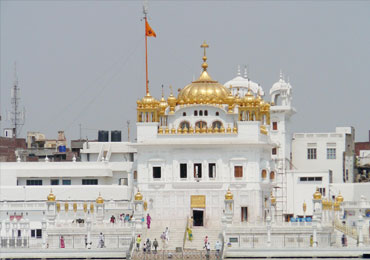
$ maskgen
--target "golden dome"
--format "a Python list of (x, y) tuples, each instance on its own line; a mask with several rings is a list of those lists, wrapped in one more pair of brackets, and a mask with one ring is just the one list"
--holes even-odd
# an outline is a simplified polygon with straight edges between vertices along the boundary
[(180, 92), (177, 99), (178, 104), (226, 104), (230, 92), (231, 91), (221, 84), (211, 78), (207, 71), (208, 64), (206, 62), (207, 59), (205, 49), (209, 46), (204, 42), (201, 46), (204, 50), (203, 63), (202, 65), (203, 71), (198, 79), (190, 84), (184, 87)]
[(49, 195), (47, 197), (47, 201), (55, 201), (56, 200), (56, 196), (52, 193), (52, 190), (51, 190)]
[(143, 199), (143, 195), (141, 194), (139, 190), (138, 191), (135, 196), (135, 200), (137, 201), (141, 201)]
[(313, 194), (313, 198), (316, 200), (321, 200), (322, 196), (322, 194), (320, 193), (318, 188), (317, 188), (315, 193)]
[(102, 198), (100, 192), (99, 195), (97, 199), (96, 198), (96, 203), (99, 204), (103, 204), (104, 203), (104, 199)]
[(155, 99), (155, 98), (150, 95), (150, 93), (147, 93), (141, 100), (137, 100), (137, 103), (138, 107), (145, 108), (155, 108), (159, 105), (159, 101)]
[(339, 191), (339, 195), (336, 197), (335, 201), (339, 203), (341, 203), (345, 200), (344, 199), (340, 192)]
[(227, 192), (225, 195), (225, 200), (232, 200), (233, 199), (233, 195), (230, 190), (229, 188)]

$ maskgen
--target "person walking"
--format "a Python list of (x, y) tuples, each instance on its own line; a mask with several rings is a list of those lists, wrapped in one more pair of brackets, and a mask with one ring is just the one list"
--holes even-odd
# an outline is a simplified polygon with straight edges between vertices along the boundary
[(206, 252), (206, 256), (205, 254), (206, 258), (206, 259), (210, 259), (210, 244), (208, 241), (207, 244), (205, 246)]
[(149, 238), (147, 238), (146, 245), (148, 255), (149, 254), (151, 253), (151, 242)]
[(147, 228), (150, 229), (151, 219), (152, 219), (150, 215), (149, 214), (148, 212), (146, 219), (147, 223)]
[(64, 238), (62, 235), (60, 238), (60, 248), (65, 248), (65, 243)]
[(207, 235), (204, 239), (204, 245), (206, 246), (208, 242), (208, 237)]
[(140, 250), (141, 238), (140, 233), (137, 237), (136, 242), (136, 250), (139, 251)]
[(157, 249), (159, 245), (158, 244), (158, 240), (157, 242), (156, 237), (153, 242), (154, 252), (156, 255), (157, 253)]
[(215, 245), (216, 255), (216, 259), (220, 259), (220, 254), (222, 245), (221, 244), (218, 240)]
[(99, 248), (104, 248), (105, 247), (104, 242), (105, 244), (104, 237), (104, 236), (102, 232), (101, 232), (99, 236), (99, 243), (98, 244)]

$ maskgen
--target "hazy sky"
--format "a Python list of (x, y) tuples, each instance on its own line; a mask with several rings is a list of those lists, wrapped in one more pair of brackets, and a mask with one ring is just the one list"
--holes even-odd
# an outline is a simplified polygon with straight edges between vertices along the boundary
[[(165, 87), (165, 96), (169, 94), (169, 84), (173, 85), (174, 89), (182, 88), (199, 75), (202, 55), (201, 44), (206, 39), (210, 47), (207, 52), (210, 75), (222, 84), (236, 76), (237, 65), (248, 65), (250, 79), (261, 84), (266, 94), (279, 77), (280, 68), (293, 85), (293, 104), (297, 111), (292, 120), (294, 132), (320, 132), (335, 131), (335, 126), (355, 126), (357, 141), (367, 141), (370, 127), (369, 103), (370, 97), (370, 1), (161, 1), (149, 1), (149, 22), (158, 38), (148, 38), (150, 93), (160, 99), (162, 83)], [(57, 138), (57, 130), (65, 130), (68, 139), (79, 138), (79, 124), (82, 123), (82, 137), (97, 138), (97, 129), (125, 131), (123, 139), (127, 138), (126, 121), (130, 120), (133, 129), (136, 122), (136, 100), (145, 94), (144, 26), (141, 1), (1, 1), (0, 53), (1, 101), (2, 128), (9, 126), (5, 111), (10, 109), (10, 90), (14, 81), (14, 64), (16, 60), (22, 103), (26, 109), (26, 123), (21, 131), (23, 136), (29, 131), (45, 132), (48, 138)]]

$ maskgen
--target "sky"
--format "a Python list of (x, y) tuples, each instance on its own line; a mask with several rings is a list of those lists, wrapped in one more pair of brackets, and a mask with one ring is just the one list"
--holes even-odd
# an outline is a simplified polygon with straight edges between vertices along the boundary
[[(157, 98), (161, 98), (161, 86), (164, 85), (165, 96), (170, 95), (169, 84), (176, 90), (185, 86), (198, 77), (201, 70), (202, 54), (201, 44), (205, 40), (210, 46), (207, 52), (210, 76), (222, 84), (235, 77), (238, 65), (247, 66), (250, 80), (260, 83), (266, 94), (265, 99), (270, 101), (269, 90), (278, 79), (280, 69), (293, 87), (293, 105), (297, 111), (292, 120), (292, 132), (334, 132), (336, 126), (354, 126), (356, 133), (356, 141), (367, 141), (369, 137), (370, 121), (369, 109), (370, 85), (370, 1), (154, 1), (149, 1), (149, 22), (157, 37), (148, 38), (149, 84), (150, 93)], [(126, 121), (130, 120), (131, 140), (135, 139), (136, 109), (136, 100), (145, 96), (145, 43), (142, 1), (31, 1), (11, 1), (1, 0), (0, 5), (0, 87), (1, 129), (11, 126), (6, 119), (6, 111), (10, 109), (10, 91), (14, 81), (14, 63), (16, 62), (22, 105), (26, 110), (26, 120), (20, 135), (25, 138), (27, 131), (37, 131), (45, 133), (48, 139), (57, 138), (57, 130), (64, 130), (68, 140), (80, 138), (80, 128), (82, 138), (96, 139), (98, 130), (123, 130), (123, 140), (127, 140), (127, 130)]]

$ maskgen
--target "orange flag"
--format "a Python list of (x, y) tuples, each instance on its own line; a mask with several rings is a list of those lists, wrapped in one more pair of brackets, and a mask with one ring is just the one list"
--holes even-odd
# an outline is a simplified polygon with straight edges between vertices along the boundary
[(145, 22), (145, 32), (146, 36), (152, 37), (152, 36), (156, 37), (156, 34), (153, 29), (152, 29), (146, 19)]

